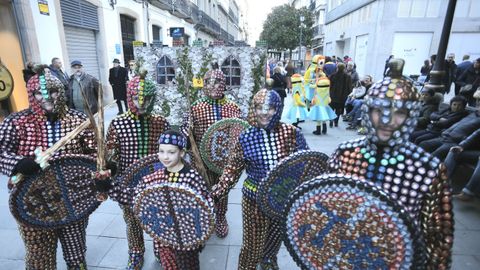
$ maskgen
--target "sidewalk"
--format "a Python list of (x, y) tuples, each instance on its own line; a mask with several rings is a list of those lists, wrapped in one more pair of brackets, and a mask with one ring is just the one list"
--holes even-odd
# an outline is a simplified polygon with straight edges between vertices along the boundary
[[(87, 232), (87, 261), (89, 269), (124, 269), (127, 261), (127, 246), (125, 226), (120, 208), (115, 202), (108, 200), (101, 205), (90, 217)], [(227, 217), (230, 225), (229, 235), (224, 239), (220, 239), (215, 236), (211, 237), (201, 255), (201, 269), (212, 270), (236, 270), (242, 239), (241, 190), (243, 177), (230, 193), (229, 198), (229, 208)], [(479, 200), (472, 203), (454, 202), (455, 219), (455, 236), (453, 254), (453, 269), (460, 270), (475, 270), (480, 269), (480, 209)], [(9, 211), (8, 204), (8, 192), (6, 186), (6, 176), (0, 176), (0, 269), (9, 270), (24, 269), (24, 250), (23, 243), (18, 232), (16, 223)], [(311, 149), (323, 152), (330, 155), (340, 142), (357, 137), (356, 133), (352, 131), (346, 131), (344, 124), (340, 121), (340, 127), (329, 129), (328, 135), (316, 136), (311, 133), (316, 126), (311, 122), (301, 123), (304, 134)], [(152, 239), (145, 235), (146, 247), (144, 270), (160, 269), (159, 264), (154, 260)], [(282, 247), (278, 259), (280, 268), (287, 270), (299, 269), (291, 258), (286, 249)], [(58, 269), (66, 269), (60, 248), (57, 253), (57, 261)], [(110, 121), (116, 114), (116, 107), (106, 112), (106, 120)], [(286, 109), (291, 101), (289, 96), (286, 100)]]

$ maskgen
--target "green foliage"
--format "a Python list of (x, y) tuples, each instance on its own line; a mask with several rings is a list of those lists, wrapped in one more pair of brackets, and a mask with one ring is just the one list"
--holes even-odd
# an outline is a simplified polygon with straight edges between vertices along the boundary
[(255, 61), (255, 57), (252, 55), (251, 60), (252, 58), (252, 66), (253, 66), (252, 70), (252, 74), (254, 83), (254, 87), (252, 93), (252, 98), (260, 89), (264, 83), (265, 77), (265, 71), (267, 55), (265, 51), (265, 53), (260, 55), (260, 58), (257, 63), (257, 61)]
[(196, 78), (202, 78), (202, 80), (204, 76), (210, 69), (210, 65), (212, 61), (212, 54), (208, 52), (207, 52), (202, 55), (202, 64), (200, 69), (198, 73), (196, 74), (195, 75)]
[[(194, 75), (192, 69), (192, 64), (191, 60), (189, 56), (189, 47), (185, 47), (182, 49), (177, 51), (177, 59), (179, 66), (181, 72), (177, 72), (176, 77), (177, 85), (177, 89), (179, 93), (186, 97), (188, 101), (192, 104), (197, 98), (198, 93), (194, 89), (191, 84)], [(189, 86), (187, 89), (187, 81)]]
[(313, 13), (305, 7), (297, 10), (291, 5), (286, 4), (284, 5), (275, 7), (264, 22), (263, 30), (260, 36), (260, 40), (266, 40), (269, 48), (280, 50), (291, 50), (295, 48), (299, 45), (300, 37), (300, 16), (303, 15), (304, 19), (302, 31), (302, 45), (310, 46), (313, 35), (312, 25), (313, 25)]

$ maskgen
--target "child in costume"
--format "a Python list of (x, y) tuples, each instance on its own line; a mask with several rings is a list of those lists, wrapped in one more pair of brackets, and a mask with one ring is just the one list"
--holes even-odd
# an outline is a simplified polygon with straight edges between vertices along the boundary
[(304, 136), (299, 129), (291, 125), (280, 122), (280, 117), (283, 109), (280, 96), (273, 90), (262, 89), (254, 95), (249, 112), (248, 120), (251, 126), (240, 134), (238, 142), (234, 146), (231, 158), (224, 170), (218, 184), (212, 187), (212, 196), (217, 199), (227, 195), (229, 190), (233, 187), (244, 169), (246, 169), (247, 178), (244, 182), (242, 191), (243, 239), (238, 269), (256, 269), (257, 265), (261, 263), (262, 269), (278, 269), (277, 256), (282, 241), (281, 226), (278, 221), (271, 219), (262, 212), (257, 202), (257, 191), (259, 183), (278, 162), (296, 151), (308, 149)]
[(294, 126), (298, 127), (298, 123), (304, 121), (307, 117), (307, 113), (305, 99), (305, 91), (302, 82), (302, 78), (300, 74), (295, 74), (291, 76), (292, 92), (293, 102), (291, 107), (287, 114), (287, 118), (292, 122)]
[[(160, 161), (166, 167), (142, 178), (142, 182), (137, 187), (137, 191), (142, 190), (151, 185), (162, 183), (175, 183), (182, 184), (196, 191), (210, 202), (211, 200), (208, 191), (206, 183), (196, 170), (183, 161), (187, 144), (187, 140), (185, 136), (179, 132), (170, 130), (160, 135), (158, 142), (158, 156)], [(164, 246), (158, 241), (154, 239), (154, 246), (158, 249), (160, 262), (164, 270), (195, 270), (200, 269), (199, 262), (199, 256), (200, 248), (194, 250), (186, 251), (173, 249), (172, 247)]]
[(317, 122), (316, 130), (312, 134), (318, 135), (327, 133), (327, 126), (326, 121), (332, 120), (337, 117), (334, 111), (329, 107), (330, 99), (329, 90), (330, 82), (327, 77), (322, 77), (317, 80), (316, 87), (315, 95), (311, 103), (311, 108), (308, 114), (308, 118), (312, 120)]
[[(112, 120), (108, 129), (106, 142), (107, 152), (111, 162), (116, 162), (119, 176), (135, 161), (156, 152), (158, 148), (158, 139), (160, 135), (169, 128), (169, 124), (165, 118), (159, 115), (152, 114), (156, 90), (154, 82), (144, 78), (146, 75), (146, 70), (141, 70), (139, 75), (132, 78), (129, 82), (127, 89), (127, 101), (128, 111)], [(142, 268), (144, 259), (143, 255), (145, 250), (143, 235), (143, 231), (130, 206), (124, 205), (120, 205), (123, 211), (124, 219), (127, 226), (127, 237), (129, 249), (129, 257), (127, 269), (138, 270)], [(116, 186), (113, 191), (112, 198), (119, 197), (121, 186)], [(154, 245), (154, 250), (158, 258), (157, 248)]]

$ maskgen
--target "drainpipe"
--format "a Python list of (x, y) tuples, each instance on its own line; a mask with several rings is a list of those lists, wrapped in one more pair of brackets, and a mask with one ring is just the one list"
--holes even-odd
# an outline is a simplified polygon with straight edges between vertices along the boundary
[(149, 26), (149, 15), (148, 6), (148, 2), (147, 0), (143, 0), (142, 4), (143, 6), (144, 24), (145, 40), (147, 48), (148, 47), (150, 47), (150, 43)]

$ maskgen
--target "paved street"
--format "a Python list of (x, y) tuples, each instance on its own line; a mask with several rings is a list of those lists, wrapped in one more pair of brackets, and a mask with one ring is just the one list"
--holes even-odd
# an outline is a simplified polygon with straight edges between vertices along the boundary
[[(127, 244), (125, 232), (125, 225), (120, 209), (114, 201), (106, 201), (91, 215), (87, 232), (87, 260), (89, 269), (121, 269), (126, 266), (127, 256)], [(236, 269), (242, 237), (241, 196), (241, 180), (230, 194), (228, 218), (230, 226), (230, 233), (226, 239), (218, 239), (215, 235), (209, 240), (206, 247), (201, 254), (201, 268), (211, 270)], [(456, 226), (454, 248), (454, 269), (459, 270), (480, 269), (480, 208), (478, 200), (473, 203), (467, 203), (455, 202), (455, 222)], [(18, 232), (16, 223), (9, 211), (8, 204), (8, 192), (6, 186), (6, 177), (2, 175), (0, 189), (0, 270), (24, 269), (24, 253), (23, 244)], [(343, 123), (337, 128), (330, 129), (327, 136), (314, 136), (312, 132), (314, 128), (314, 123), (304, 123), (302, 125), (305, 136), (311, 148), (320, 151), (330, 154), (339, 142), (356, 137), (356, 133), (345, 130)], [(154, 259), (151, 239), (146, 236), (146, 260), (143, 269), (159, 269), (159, 265)], [(281, 269), (298, 269), (286, 250), (282, 248), (279, 255), (279, 264)], [(66, 269), (61, 253), (60, 248), (57, 253), (59, 269)], [(110, 109), (106, 114), (108, 120), (113, 119), (117, 109)], [(287, 99), (287, 104), (291, 101)]]

